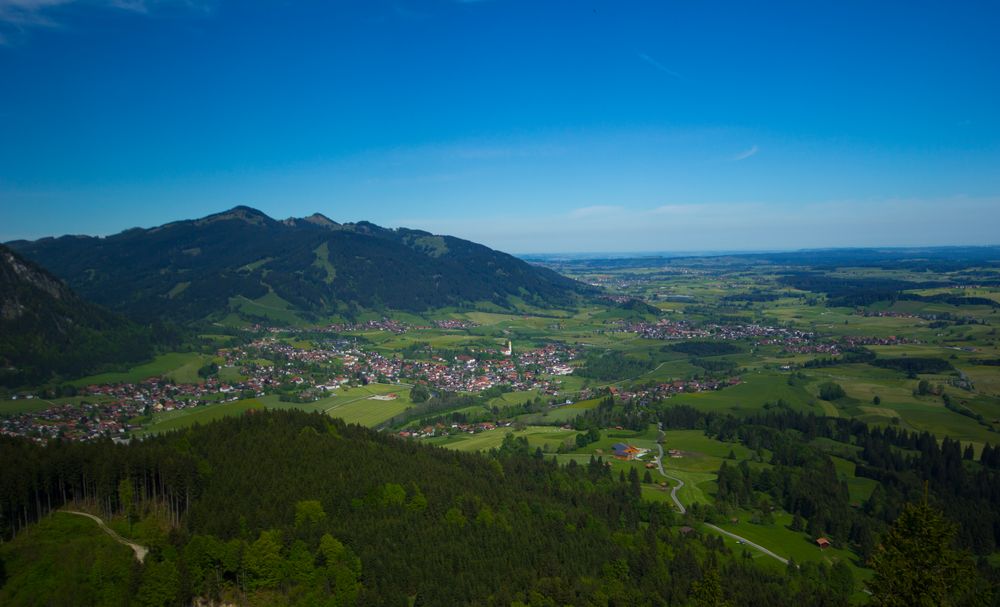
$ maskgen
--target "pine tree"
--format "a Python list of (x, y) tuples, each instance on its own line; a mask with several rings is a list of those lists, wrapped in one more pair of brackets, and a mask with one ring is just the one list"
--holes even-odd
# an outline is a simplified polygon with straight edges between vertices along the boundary
[(869, 585), (872, 592), (872, 604), (884, 607), (939, 607), (953, 605), (955, 597), (974, 576), (971, 563), (967, 556), (953, 549), (952, 544), (956, 529), (955, 525), (944, 518), (941, 513), (928, 505), (925, 498), (923, 503), (906, 505), (899, 517), (883, 538), (869, 562), (875, 574)]
[(705, 573), (701, 580), (697, 581), (692, 584), (692, 595), (698, 607), (727, 607), (731, 604), (725, 601), (719, 573), (717, 569), (713, 568), (709, 568)]

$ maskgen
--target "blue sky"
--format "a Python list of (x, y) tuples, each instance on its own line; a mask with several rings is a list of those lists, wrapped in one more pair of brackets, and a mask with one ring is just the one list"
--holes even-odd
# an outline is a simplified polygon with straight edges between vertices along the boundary
[(279, 218), (321, 212), (338, 221), (363, 220), (453, 234), (513, 252), (740, 250), (875, 245), (1000, 244), (1000, 4), (993, 2), (855, 1), (764, 3), (695, 1), (416, 1), (0, 0), (0, 241), (73, 233), (100, 234), (201, 216), (244, 203)]

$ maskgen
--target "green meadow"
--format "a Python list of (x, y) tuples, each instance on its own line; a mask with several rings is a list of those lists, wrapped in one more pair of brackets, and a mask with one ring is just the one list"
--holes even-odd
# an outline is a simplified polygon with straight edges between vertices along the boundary
[(215, 358), (211, 355), (190, 352), (178, 353), (159, 354), (153, 361), (133, 367), (123, 372), (115, 372), (89, 376), (70, 382), (70, 384), (79, 387), (94, 384), (132, 383), (155, 377), (165, 377), (179, 383), (197, 383), (200, 379), (197, 374), (198, 369)]
[[(197, 424), (205, 424), (224, 417), (241, 415), (252, 409), (295, 409), (310, 412), (320, 412), (347, 422), (373, 427), (405, 411), (413, 403), (408, 399), (409, 389), (405, 387), (385, 384), (371, 384), (367, 386), (336, 391), (336, 395), (306, 403), (284, 402), (274, 395), (162, 412), (154, 414), (153, 421), (142, 429), (142, 434), (155, 434), (187, 427)], [(373, 397), (396, 393), (397, 398), (393, 400), (380, 400)]]

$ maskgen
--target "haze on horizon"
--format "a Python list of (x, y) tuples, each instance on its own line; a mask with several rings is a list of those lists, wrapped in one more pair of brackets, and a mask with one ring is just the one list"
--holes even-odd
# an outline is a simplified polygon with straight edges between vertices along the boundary
[(1000, 73), (1000, 5), (990, 2), (783, 2), (762, 8), (737, 2), (547, 2), (503, 0), (237, 2), (229, 0), (0, 0), (0, 241), (66, 234), (106, 234), (207, 215), (244, 203), (278, 219), (320, 212), (336, 221), (366, 221), (446, 233), (515, 253), (772, 250), (826, 247), (1000, 244)]

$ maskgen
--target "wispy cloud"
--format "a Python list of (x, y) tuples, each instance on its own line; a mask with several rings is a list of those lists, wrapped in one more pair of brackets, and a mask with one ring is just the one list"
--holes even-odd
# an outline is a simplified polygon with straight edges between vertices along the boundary
[(426, 19), (427, 15), (424, 13), (399, 3), (394, 3), (392, 6), (393, 15), (397, 18), (404, 21), (421, 21)]
[(217, 0), (0, 0), (0, 45), (6, 45), (17, 39), (31, 29), (39, 27), (58, 27), (64, 25), (58, 14), (59, 8), (73, 4), (96, 9), (121, 10), (141, 14), (153, 14), (158, 8), (171, 6), (198, 13), (209, 13)]
[(748, 149), (732, 157), (732, 161), (741, 161), (749, 158), (755, 155), (759, 152), (759, 147), (755, 144)]
[(624, 210), (622, 207), (613, 205), (594, 205), (575, 209), (569, 213), (569, 217), (576, 219), (589, 218), (601, 216), (605, 216), (621, 212)]
[(675, 78), (681, 78), (680, 74), (670, 69), (644, 52), (637, 51), (637, 56), (642, 60), (656, 69)]
[(704, 205), (688, 204), (667, 204), (652, 209), (647, 212), (651, 215), (691, 215), (701, 213), (704, 209)]
[(54, 7), (72, 2), (74, 0), (0, 0), (0, 22), (19, 30), (32, 26), (51, 26), (56, 24), (46, 14), (48, 10)]

